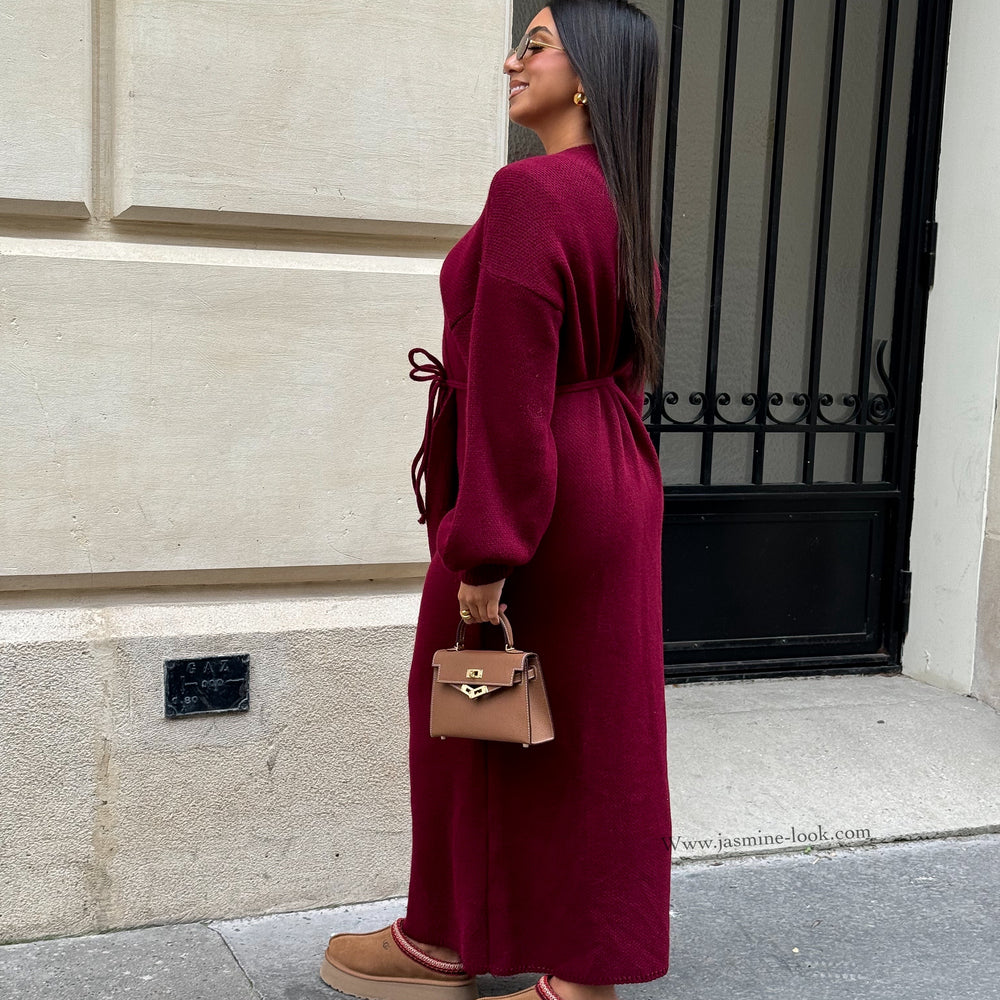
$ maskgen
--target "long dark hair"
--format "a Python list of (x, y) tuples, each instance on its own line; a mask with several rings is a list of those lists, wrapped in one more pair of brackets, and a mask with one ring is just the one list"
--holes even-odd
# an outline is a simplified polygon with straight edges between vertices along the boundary
[(618, 217), (619, 294), (626, 297), (622, 350), (632, 354), (635, 381), (658, 379), (662, 358), (656, 324), (659, 302), (654, 302), (653, 271), (657, 264), (652, 241), (651, 210), (651, 178), (654, 113), (659, 69), (659, 44), (653, 19), (627, 0), (550, 0), (549, 5), (562, 45), (584, 88), (595, 147)]

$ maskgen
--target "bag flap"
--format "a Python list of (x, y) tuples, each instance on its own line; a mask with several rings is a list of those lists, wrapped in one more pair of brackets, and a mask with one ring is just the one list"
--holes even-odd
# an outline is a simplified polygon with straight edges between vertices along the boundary
[(520, 672), (534, 654), (521, 651), (472, 650), (441, 649), (434, 654), (433, 665), (438, 668), (436, 678), (440, 682), (451, 684), (462, 684), (511, 687), (519, 678)]

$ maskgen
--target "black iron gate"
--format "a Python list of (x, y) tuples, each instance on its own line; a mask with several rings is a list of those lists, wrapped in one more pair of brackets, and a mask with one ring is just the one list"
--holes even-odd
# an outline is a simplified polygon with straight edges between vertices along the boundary
[(664, 278), (659, 325), (665, 344), (665, 377), (648, 395), (645, 419), (660, 453), (665, 489), (663, 552), (665, 672), (670, 680), (895, 669), (899, 665), (908, 601), (907, 557), (926, 297), (933, 278), (934, 204), (950, 0), (701, 0), (695, 5), (673, 0), (669, 57), (660, 260)]

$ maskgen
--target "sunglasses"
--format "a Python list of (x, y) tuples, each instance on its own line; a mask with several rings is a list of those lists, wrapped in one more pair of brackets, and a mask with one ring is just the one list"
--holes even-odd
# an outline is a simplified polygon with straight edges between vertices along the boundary
[(523, 61), (527, 52), (532, 51), (537, 48), (547, 47), (562, 51), (566, 49), (556, 45), (539, 41), (533, 35), (525, 34), (520, 41), (517, 46), (511, 48), (506, 55), (505, 60), (509, 59), (512, 55), (516, 55), (518, 61)]

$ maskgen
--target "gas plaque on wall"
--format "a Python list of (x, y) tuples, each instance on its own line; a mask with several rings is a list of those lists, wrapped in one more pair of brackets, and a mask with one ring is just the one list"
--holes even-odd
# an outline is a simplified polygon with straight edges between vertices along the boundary
[(228, 655), (164, 660), (164, 713), (167, 718), (208, 713), (249, 711), (249, 654)]

